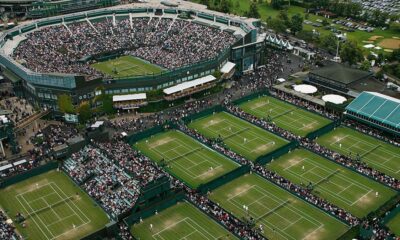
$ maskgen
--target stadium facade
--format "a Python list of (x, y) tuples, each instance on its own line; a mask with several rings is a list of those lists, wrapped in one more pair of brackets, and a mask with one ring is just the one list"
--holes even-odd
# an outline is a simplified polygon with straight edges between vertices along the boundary
[[(260, 24), (259, 20), (236, 17), (208, 10), (202, 5), (186, 2), (173, 5), (152, 1), (145, 3), (138, 3), (95, 10), (84, 12), (53, 17), (36, 20), (5, 32), (1, 37), (0, 65), (4, 74), (14, 82), (14, 86), (30, 101), (38, 106), (57, 110), (57, 97), (61, 94), (67, 94), (71, 96), (74, 104), (91, 99), (100, 94), (118, 95), (132, 93), (139, 93), (162, 89), (184, 82), (207, 76), (219, 70), (229, 61), (234, 63), (236, 67), (236, 74), (241, 74), (246, 71), (254, 69), (264, 61), (262, 52), (265, 46), (265, 36), (257, 32), (257, 28)], [(122, 78), (103, 77), (88, 81), (86, 76), (77, 74), (43, 73), (27, 68), (12, 58), (13, 51), (20, 43), (26, 39), (26, 35), (47, 26), (58, 25), (67, 25), (73, 23), (93, 20), (97, 21), (107, 18), (116, 21), (123, 19), (139, 17), (148, 17), (175, 18), (182, 16), (192, 16), (191, 21), (232, 33), (238, 39), (233, 45), (214, 58), (194, 64), (185, 66), (157, 74)]]

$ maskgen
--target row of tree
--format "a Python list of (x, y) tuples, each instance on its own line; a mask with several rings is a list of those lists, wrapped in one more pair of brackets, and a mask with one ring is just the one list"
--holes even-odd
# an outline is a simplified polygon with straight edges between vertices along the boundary
[(274, 18), (269, 18), (267, 19), (267, 23), (268, 27), (273, 29), (277, 32), (280, 33), (284, 33), (288, 29), (289, 29), (291, 33), (295, 35), (303, 29), (303, 18), (301, 14), (296, 14), (292, 16), (290, 19), (286, 10), (281, 10), (278, 15)]

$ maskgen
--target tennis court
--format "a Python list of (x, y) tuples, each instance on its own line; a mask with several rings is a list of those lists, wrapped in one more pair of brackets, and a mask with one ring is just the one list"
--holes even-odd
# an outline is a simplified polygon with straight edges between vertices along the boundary
[(321, 128), (331, 123), (331, 120), (314, 113), (308, 111), (301, 108), (277, 99), (273, 97), (265, 96), (261, 96), (263, 97), (256, 98), (243, 103), (239, 105), (242, 110), (259, 118), (269, 120), (273, 122), (278, 126), (295, 134), (301, 136), (305, 136), (309, 133)]
[(340, 221), (315, 207), (307, 203), (270, 182), (255, 174), (248, 174), (230, 182), (215, 190), (210, 195), (210, 199), (218, 203), (225, 209), (240, 218), (254, 219), (256, 227), (262, 226), (264, 232), (263, 235), (270, 239), (336, 239), (344, 233), (349, 227)]
[(183, 180), (185, 182), (192, 188), (197, 188), (200, 184), (204, 184), (239, 167), (239, 164), (238, 164), (221, 154), (211, 149), (190, 137), (179, 131), (171, 130), (139, 141), (134, 146), (154, 161), (166, 164), (165, 168), (172, 174)]
[(290, 180), (296, 184), (300, 184), (306, 187), (311, 183), (310, 187), (312, 188), (313, 193), (346, 210), (360, 218), (364, 217), (369, 213), (377, 209), (397, 193), (385, 186), (322, 157), (304, 149), (297, 149), (275, 160), (267, 165), (267, 168)]
[(136, 224), (131, 227), (131, 234), (138, 239), (172, 240), (212, 240), (217, 239), (224, 240), (237, 239), (237, 238), (190, 203), (186, 202), (182, 202), (163, 210), (163, 211)]
[(121, 77), (136, 76), (156, 74), (165, 70), (160, 67), (150, 63), (138, 58), (131, 56), (123, 56), (118, 58), (102, 62), (95, 63), (91, 65), (95, 69), (107, 75), (114, 77)]
[(201, 133), (210, 138), (219, 138), (230, 148), (250, 160), (255, 161), (258, 157), (263, 156), (283, 146), (289, 142), (286, 140), (248, 122), (225, 112), (220, 112), (196, 120), (189, 124), (189, 127), (197, 130)]
[(320, 144), (330, 149), (342, 154), (357, 158), (357, 154), (362, 161), (366, 162), (369, 166), (387, 174), (388, 175), (400, 179), (400, 152), (398, 147), (364, 134), (352, 129), (345, 127), (340, 127), (320, 137), (317, 141)]
[(0, 202), (3, 209), (14, 219), (17, 213), (21, 213), (26, 220), (26, 228), (17, 223), (17, 229), (21, 232), (23, 236), (29, 236), (29, 239), (42, 239), (46, 240), (61, 239), (78, 239), (98, 230), (108, 223), (108, 219), (106, 215), (99, 207), (95, 206), (93, 201), (84, 193), (79, 188), (73, 184), (65, 174), (56, 171), (53, 171), (34, 177), (1, 190)]
[(386, 225), (396, 236), (400, 237), (400, 212), (399, 212), (391, 219), (386, 223)]

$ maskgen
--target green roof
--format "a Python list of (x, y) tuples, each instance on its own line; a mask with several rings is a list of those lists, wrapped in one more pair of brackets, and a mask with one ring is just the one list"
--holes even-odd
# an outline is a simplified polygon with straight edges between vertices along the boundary
[(346, 67), (340, 64), (334, 63), (330, 64), (330, 65), (311, 71), (311, 75), (312, 74), (331, 80), (345, 84), (349, 84), (362, 79), (372, 76), (372, 73), (364, 71), (357, 69)]
[(400, 100), (395, 98), (378, 93), (374, 92), (362, 92), (359, 96), (352, 101), (346, 108), (347, 111), (351, 111), (361, 115), (367, 118), (367, 119), (371, 119), (381, 123), (386, 124), (395, 128), (400, 128)]

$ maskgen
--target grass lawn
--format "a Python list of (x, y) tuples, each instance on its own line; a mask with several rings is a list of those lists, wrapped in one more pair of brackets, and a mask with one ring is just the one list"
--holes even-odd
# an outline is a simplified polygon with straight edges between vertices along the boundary
[(146, 139), (141, 140), (133, 146), (139, 150), (154, 161), (158, 163), (164, 162), (166, 170), (175, 176), (181, 179), (193, 188), (197, 188), (200, 184), (204, 184), (237, 168), (240, 165), (221, 154), (211, 149), (190, 137), (179, 131), (171, 130), (166, 132), (158, 134)]
[(345, 155), (349, 155), (351, 152), (351, 156), (355, 157), (358, 153), (362, 161), (366, 162), (369, 166), (385, 173), (390, 176), (400, 179), (400, 149), (395, 146), (352, 129), (344, 127), (340, 127), (320, 137), (317, 141), (321, 145)]
[(253, 161), (259, 157), (267, 154), (283, 146), (288, 142), (282, 138), (275, 135), (248, 122), (230, 114), (225, 112), (219, 112), (196, 120), (189, 124), (189, 127), (197, 130), (201, 133), (210, 138), (216, 138), (220, 137), (226, 145), (234, 151)]
[[(256, 223), (255, 227), (263, 226), (264, 231), (263, 235), (270, 239), (336, 239), (349, 229), (347, 225), (326, 213), (300, 199), (270, 182), (255, 174), (247, 174), (230, 182), (215, 190), (209, 196), (212, 200), (218, 203), (225, 209), (240, 218), (247, 218), (252, 217)], [(247, 212), (243, 206), (249, 207)]]
[(164, 71), (164, 69), (156, 65), (150, 63), (138, 58), (131, 56), (123, 56), (118, 58), (92, 64), (91, 66), (97, 70), (109, 76), (118, 78), (119, 77), (137, 76), (146, 75), (157, 74)]
[(397, 213), (395, 217), (390, 220), (386, 225), (396, 236), (400, 237), (400, 213)]
[(246, 102), (239, 105), (244, 111), (257, 117), (267, 119), (269, 116), (276, 125), (297, 135), (305, 137), (309, 133), (314, 131), (332, 122), (328, 119), (285, 102), (272, 97), (263, 96)]
[[(131, 234), (137, 239), (173, 240), (184, 240), (188, 239), (193, 240), (212, 240), (217, 239), (224, 240), (237, 239), (237, 238), (190, 203), (186, 202), (181, 202), (155, 215), (143, 220), (143, 222), (136, 224), (131, 227)], [(152, 223), (153, 229), (149, 228)]]
[[(19, 232), (27, 239), (40, 239), (44, 240), (57, 239), (79, 239), (104, 227), (109, 221), (108, 217), (100, 207), (96, 205), (94, 201), (68, 178), (64, 173), (54, 170), (28, 179), (0, 190), (0, 205), (13, 220)], [(15, 222), (15, 217), (17, 213), (22, 213), (26, 220), (26, 228)]]
[[(297, 149), (283, 156), (268, 164), (267, 168), (278, 173), (282, 176), (297, 184), (306, 185), (311, 182), (313, 186), (313, 193), (323, 198), (336, 205), (345, 209), (360, 218), (364, 217), (369, 213), (377, 209), (393, 196), (397, 194), (395, 191), (385, 186), (322, 157), (304, 149)], [(375, 195), (378, 191), (378, 196)]]
[[(391, 38), (398, 35), (395, 31), (391, 29), (381, 30), (380, 28), (376, 28), (373, 32), (370, 33), (365, 31), (356, 30), (353, 32), (346, 32), (348, 39), (353, 40), (357, 42), (359, 46), (366, 45), (361, 41), (368, 41), (369, 38), (373, 36), (381, 36), (385, 38)], [(264, 22), (270, 17), (273, 18), (279, 15), (280, 10), (273, 9), (270, 5), (270, 0), (268, 0), (261, 3), (257, 3), (258, 11), (260, 15), (260, 19)], [(231, 0), (232, 5), (231, 9), (231, 13), (242, 16), (244, 16), (249, 9), (251, 1), (249, 0)], [(294, 14), (300, 14), (305, 20), (305, 8), (297, 6), (289, 6), (288, 11), (289, 20)], [(325, 30), (323, 26), (321, 27), (316, 27), (311, 25), (303, 24), (303, 29), (309, 31), (316, 30), (323, 36), (332, 32), (329, 30)], [(309, 14), (308, 20), (314, 22), (318, 19), (324, 20), (324, 16), (318, 16), (313, 14)], [(334, 24), (334, 27), (339, 30), (342, 25)], [(375, 53), (383, 52), (383, 48), (382, 50), (374, 50)], [(333, 24), (331, 19), (325, 19), (330, 23), (328, 24)], [(369, 54), (369, 50), (364, 49), (365, 54)], [(375, 44), (383, 40), (382, 38), (373, 43)], [(198, 2), (199, 4), (200, 0), (193, 0), (193, 2)], [(345, 19), (340, 17), (339, 19)]]

